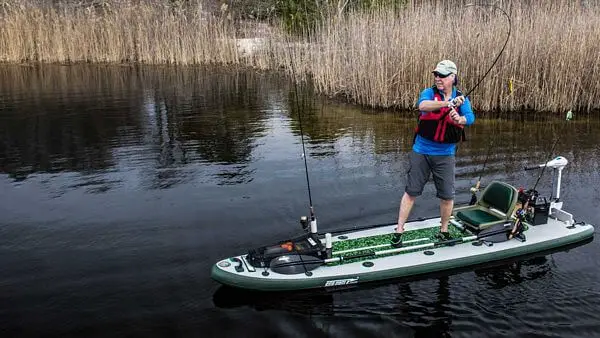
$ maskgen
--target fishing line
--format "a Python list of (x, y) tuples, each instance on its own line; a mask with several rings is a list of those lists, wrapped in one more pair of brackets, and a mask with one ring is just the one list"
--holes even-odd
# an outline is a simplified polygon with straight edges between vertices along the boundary
[[(552, 153), (553, 153), (558, 142), (560, 138), (560, 135), (564, 134), (564, 130), (565, 128), (564, 125), (561, 129), (560, 127), (558, 128), (563, 130), (559, 130), (559, 134), (556, 138), (552, 147), (549, 153), (546, 157), (548, 161), (552, 160)], [(540, 173), (532, 190), (535, 194), (535, 189), (544, 173), (545, 169), (546, 169), (547, 165), (544, 165)], [(566, 121), (567, 121), (565, 125), (569, 124), (568, 123), (572, 118), (572, 113), (573, 112), (569, 111), (566, 116)], [(552, 181), (552, 185), (554, 185), (554, 181)]]
[(479, 86), (496, 64), (503, 53), (508, 43), (511, 34), (512, 28), (512, 24), (511, 19), (507, 12), (501, 8), (495, 5), (491, 4), (468, 4), (464, 7), (478, 6), (485, 7), (492, 7), (501, 11), (506, 17), (508, 21), (508, 31), (506, 39), (503, 46), (498, 54), (489, 68), (485, 73), (479, 80), (472, 89), (471, 89), (463, 96), (467, 97)]
[[(544, 165), (532, 189), (532, 193), (534, 193), (535, 195), (536, 191), (535, 190), (541, 178), (542, 177), (547, 166), (548, 165)], [(545, 158), (550, 158), (546, 161), (550, 161), (555, 148), (559, 140), (559, 137), (557, 137), (547, 157)]]
[[(560, 137), (560, 135), (564, 135), (565, 133), (565, 129), (568, 127), (565, 127), (571, 120), (573, 116), (572, 112), (570, 109), (566, 114), (566, 119), (565, 126), (561, 127), (560, 126), (558, 127), (559, 131), (559, 133), (555, 142), (555, 146), (558, 141)], [(554, 178), (551, 183), (551, 188), (550, 201), (553, 197), (554, 191)], [(556, 172), (556, 169), (554, 169), (554, 172)], [(558, 183), (557, 181), (557, 185), (558, 187)], [(558, 202), (558, 198), (556, 201)]]

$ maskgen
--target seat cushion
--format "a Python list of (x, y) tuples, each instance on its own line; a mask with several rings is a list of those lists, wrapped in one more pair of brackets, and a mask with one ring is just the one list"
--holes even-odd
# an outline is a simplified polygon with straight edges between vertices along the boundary
[(459, 211), (456, 215), (457, 218), (470, 224), (475, 226), (479, 226), (482, 224), (500, 221), (502, 221), (502, 218), (490, 213), (480, 209), (472, 209), (470, 210)]

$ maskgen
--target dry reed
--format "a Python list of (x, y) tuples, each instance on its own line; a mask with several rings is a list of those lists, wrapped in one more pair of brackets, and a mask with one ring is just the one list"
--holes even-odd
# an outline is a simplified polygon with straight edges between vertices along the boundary
[(237, 62), (238, 55), (234, 40), (230, 39), (233, 35), (233, 26), (226, 16), (218, 17), (206, 14), (200, 0), (185, 6), (171, 5), (167, 2), (152, 2), (118, 1), (102, 1), (101, 6), (93, 5), (66, 4), (61, 6), (50, 6), (31, 1), (4, 1), (0, 7), (0, 25), (5, 28), (0, 31), (0, 61), (17, 62), (37, 61), (42, 62), (108, 62), (115, 63), (130, 62), (154, 64), (177, 64), (232, 63)]
[[(459, 87), (467, 92), (484, 75), (501, 49), (508, 31), (507, 19), (498, 11), (479, 7), (450, 7), (425, 5), (413, 6), (401, 12), (379, 11), (368, 13), (354, 13), (337, 20), (331, 20), (319, 31), (314, 40), (315, 45), (307, 62), (318, 90), (323, 93), (348, 97), (360, 104), (385, 107), (414, 107), (418, 91), (432, 84), (431, 71), (440, 59), (452, 59), (458, 64), (460, 76)], [(600, 21), (597, 8), (582, 7), (580, 3), (571, 1), (553, 2), (542, 1), (530, 6), (509, 4), (512, 23), (512, 32), (506, 50), (488, 76), (471, 96), (476, 108), (485, 111), (498, 110), (505, 111), (526, 110), (559, 112), (569, 110), (588, 111), (600, 108), (597, 98), (600, 92), (600, 29)]]
[[(334, 97), (342, 97), (359, 104), (374, 107), (413, 108), (419, 91), (432, 83), (430, 71), (438, 60), (449, 58), (459, 65), (461, 88), (465, 91), (473, 87), (489, 67), (503, 44), (508, 27), (505, 17), (490, 8), (453, 6), (459, 1), (412, 1), (405, 9), (398, 11), (380, 9), (369, 12), (354, 12), (341, 15), (333, 14), (317, 27), (313, 34), (300, 37), (291, 37), (278, 27), (272, 27), (268, 39), (240, 39), (225, 7), (220, 16), (208, 15), (203, 9), (203, 0), (190, 1), (184, 6), (173, 6), (161, 1), (103, 1), (101, 7), (68, 5), (56, 7), (41, 5), (41, 2), (0, 1), (0, 62), (87, 62), (169, 64), (229, 64), (268, 69), (283, 69), (301, 79), (309, 75), (319, 93)], [(600, 72), (600, 18), (597, 6), (588, 6), (586, 1), (541, 0), (536, 2), (520, 1), (504, 1), (499, 4), (509, 11), (512, 19), (512, 35), (506, 50), (493, 70), (472, 95), (474, 107), (480, 111), (506, 111), (527, 110), (561, 112), (569, 109), (587, 112), (599, 109), (600, 81), (596, 80)]]

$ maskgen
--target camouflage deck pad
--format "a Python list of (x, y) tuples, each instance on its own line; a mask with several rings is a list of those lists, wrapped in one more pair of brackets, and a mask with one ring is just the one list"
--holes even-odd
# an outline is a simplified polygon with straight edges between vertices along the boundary
[[(352, 249), (356, 249), (385, 244), (390, 244), (393, 233), (373, 236), (362, 238), (337, 241), (332, 244), (333, 257), (340, 256), (335, 253), (337, 252)], [(415, 230), (406, 230), (403, 235), (403, 247), (408, 247), (421, 245), (430, 243), (437, 242), (434, 236), (439, 232), (440, 228), (438, 225), (433, 227)], [(449, 225), (449, 233), (453, 239), (472, 236), (472, 233), (468, 232), (463, 233), (458, 229)], [(354, 251), (342, 254), (342, 256), (348, 256), (370, 251), (378, 251), (392, 249), (394, 248), (390, 245), (380, 248)], [(417, 249), (413, 250), (409, 250), (378, 256), (379, 257), (404, 254), (424, 249)], [(342, 264), (354, 262), (371, 258), (366, 257), (356, 259), (344, 260)], [(429, 238), (429, 241), (421, 241), (410, 243), (405, 243), (408, 241), (422, 238)]]

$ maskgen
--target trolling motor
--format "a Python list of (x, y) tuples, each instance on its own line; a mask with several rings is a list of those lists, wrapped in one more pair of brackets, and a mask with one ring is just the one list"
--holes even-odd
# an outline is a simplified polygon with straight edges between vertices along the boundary
[(529, 167), (526, 167), (525, 170), (533, 170), (541, 168), (546, 168), (546, 167), (554, 169), (555, 171), (558, 170), (557, 177), (556, 197), (550, 200), (550, 207), (556, 209), (561, 209), (563, 204), (560, 200), (561, 185), (562, 171), (568, 163), (567, 159), (561, 156), (557, 156), (557, 157), (547, 162), (547, 163)]

